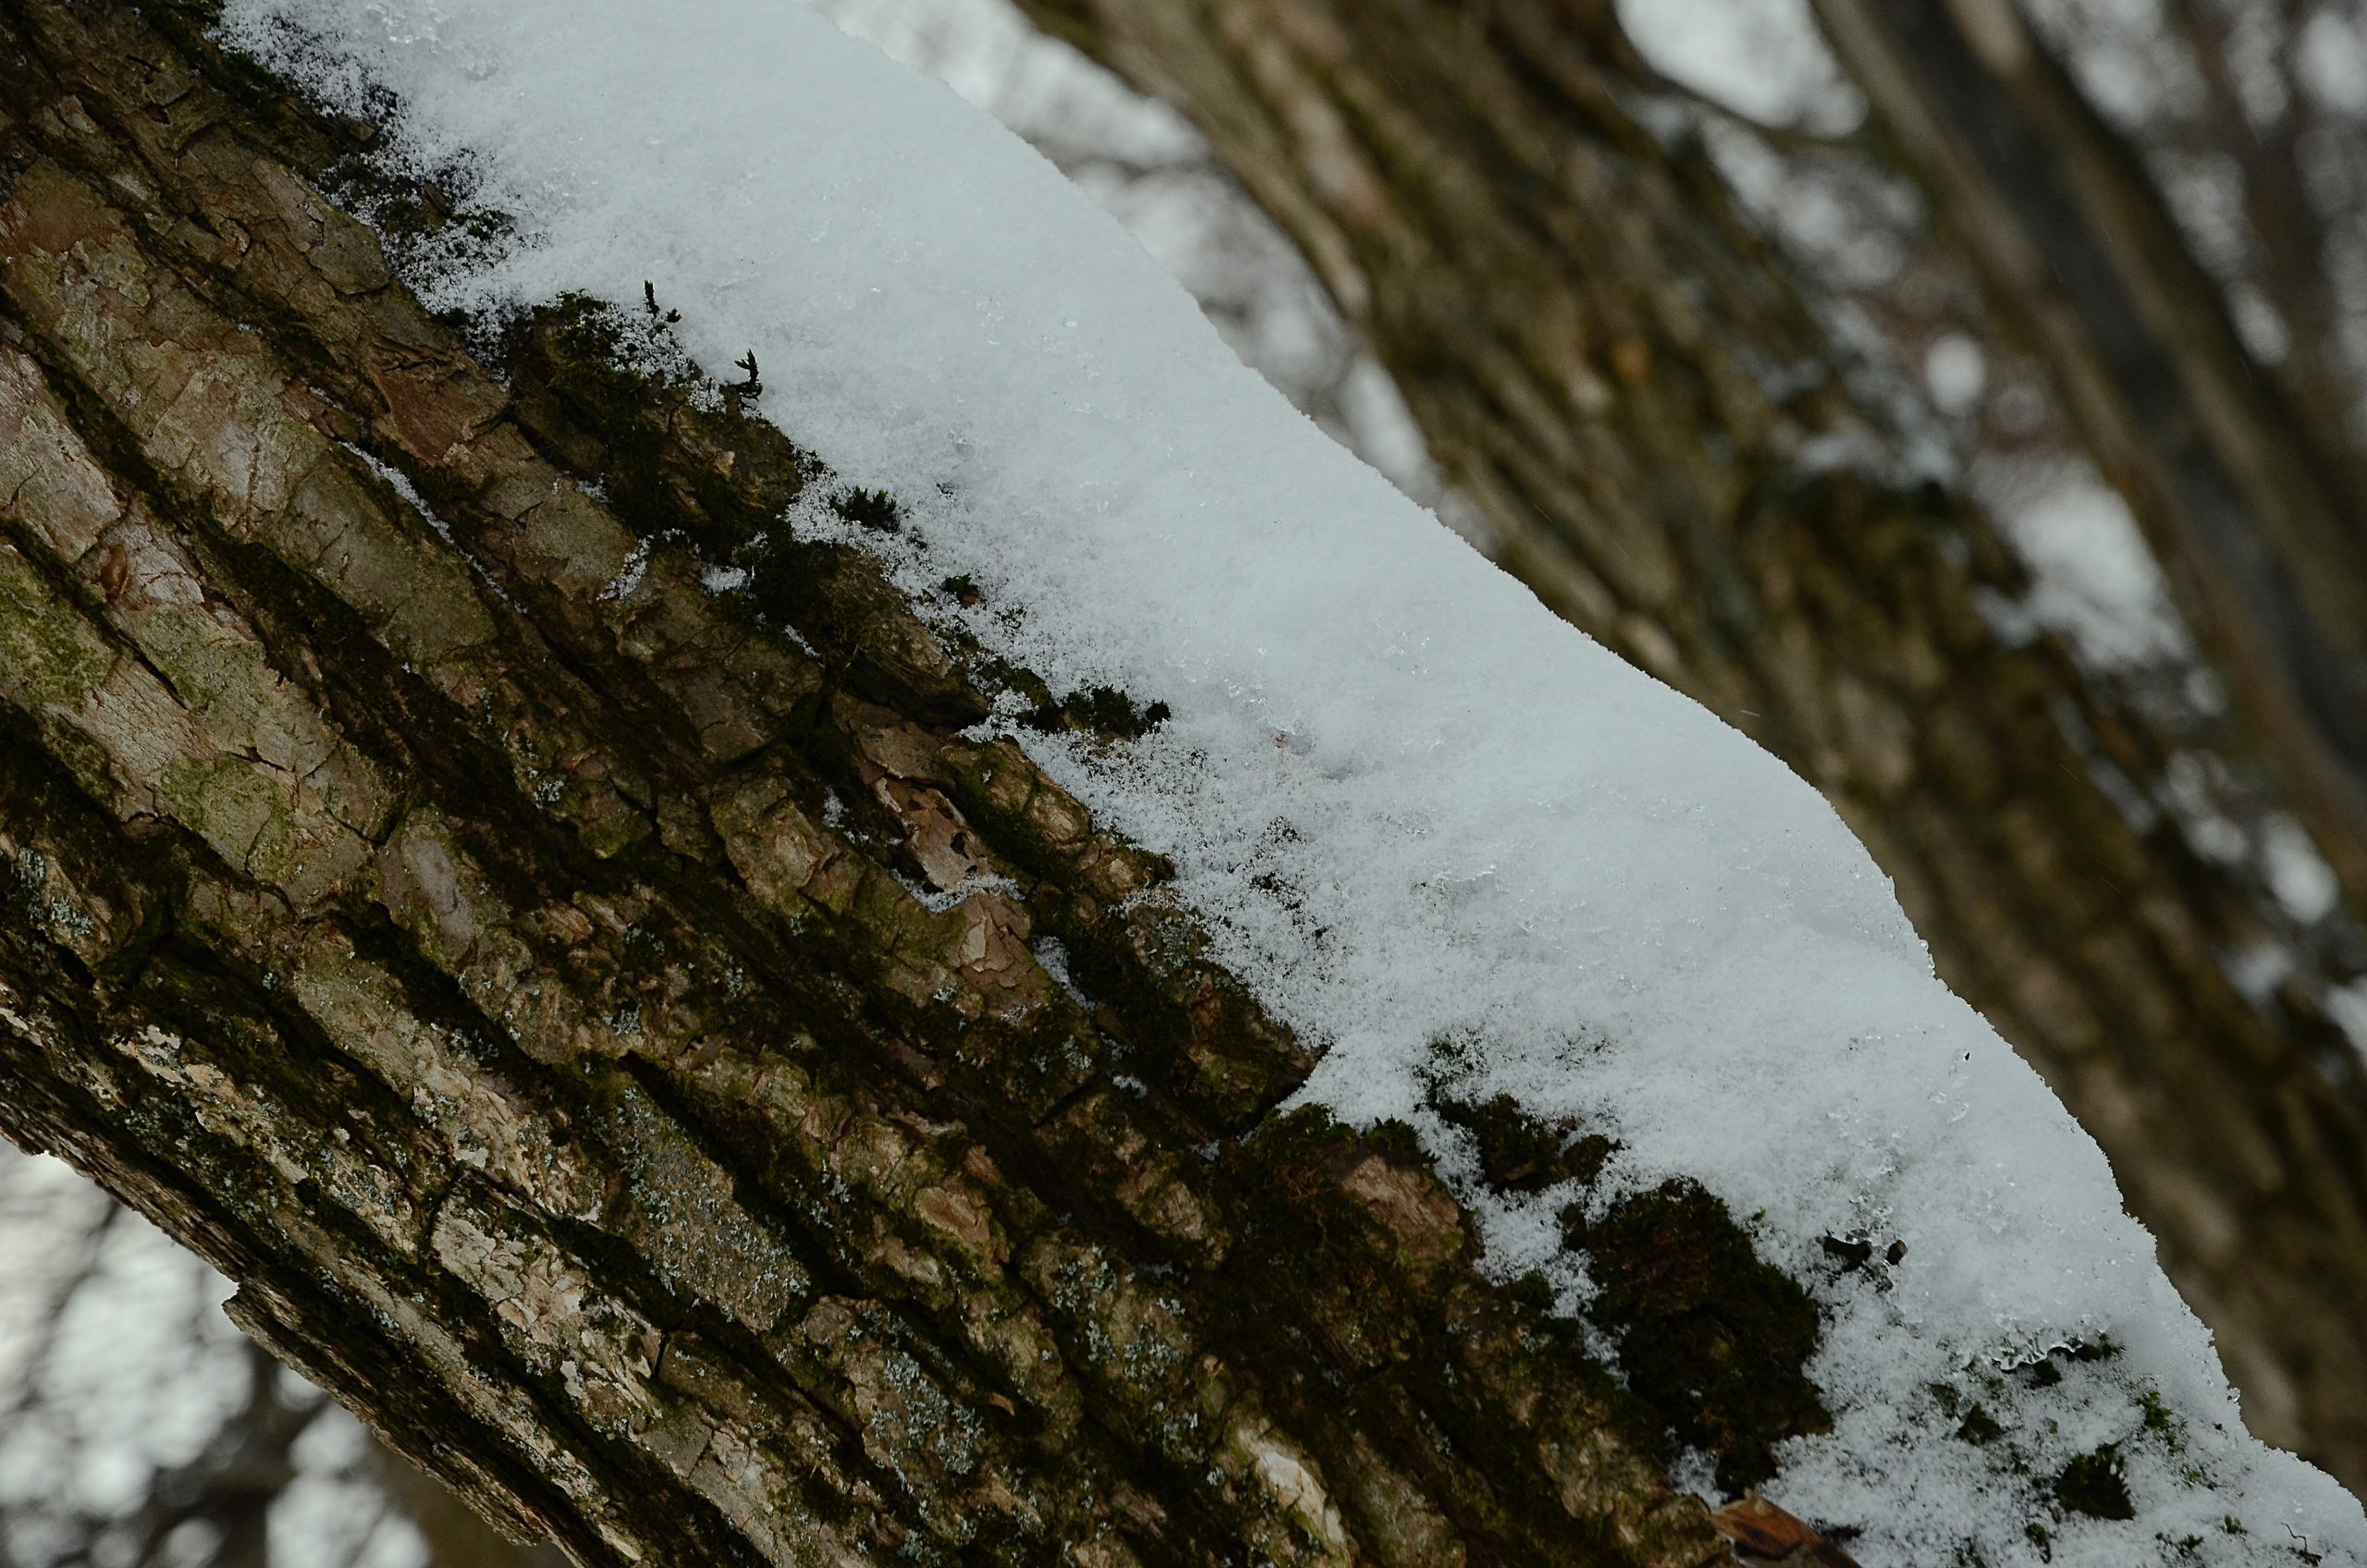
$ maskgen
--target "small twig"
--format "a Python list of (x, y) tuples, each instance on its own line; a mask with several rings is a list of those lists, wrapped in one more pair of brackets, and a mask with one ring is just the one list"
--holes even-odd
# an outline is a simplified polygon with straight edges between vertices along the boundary
[(752, 349), (734, 364), (747, 374), (746, 381), (728, 386), (726, 389), (746, 398), (754, 399), (762, 395), (762, 386), (756, 357)]
[(654, 283), (644, 280), (644, 298), (645, 307), (650, 316), (668, 324), (678, 323), (681, 319), (680, 310), (668, 310), (661, 312), (654, 293)]

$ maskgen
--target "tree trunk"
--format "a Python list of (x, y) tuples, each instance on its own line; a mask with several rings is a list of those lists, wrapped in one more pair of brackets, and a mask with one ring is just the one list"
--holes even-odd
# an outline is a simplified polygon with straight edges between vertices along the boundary
[(200, 36), (195, 5), (20, 0), (0, 11), (0, 843), (10, 870), (0, 929), (0, 1132), (70, 1158), (237, 1281), (236, 1320), (484, 1511), (591, 1563), (1045, 1562), (1705, 1563), (1723, 1554), (1706, 1509), (1664, 1478), (1670, 1427), (1753, 1478), (1770, 1443), (1822, 1419), (1801, 1373), (1815, 1314), (1699, 1192), (1663, 1193), (1634, 1232), (1715, 1294), (1659, 1291), (1636, 1335), (1716, 1332), (1733, 1379), (1644, 1401), (1612, 1379), (1541, 1291), (1482, 1280), (1471, 1225), (1408, 1137), (1269, 1112), (1308, 1072), (1310, 1055), (1210, 962), (1155, 857), (1110, 839), (1012, 743), (961, 738), (987, 710), (983, 680), (855, 551), (775, 540), (744, 597), (706, 593), (692, 544), (753, 541), (822, 470), (726, 394), (623, 365), (665, 323), (573, 300), (513, 325), (497, 375), (390, 276), (376, 239), (320, 193), (336, 181), (409, 231), (459, 224), (432, 186), (354, 188), (371, 126), (314, 120)]
[[(2330, 349), (2328, 311), (2298, 287), (2279, 291), (2303, 332), (2314, 322), (2322, 338), (2295, 356), (2296, 398), (2252, 361), (2218, 286), (2195, 257), (2134, 150), (2091, 104), (2007, 0), (1968, 0), (1956, 8), (1895, 0), (1818, 0), (1820, 14), (2017, 337), (2046, 355), (2090, 448), (2134, 507), (2172, 576), (2181, 606), (2241, 693), (2243, 709), (2291, 782), (2315, 837), (2355, 897), (2367, 884), (2367, 533), (2358, 526), (2367, 497), (2344, 427), (2351, 400), (2321, 358)], [(2308, 232), (2306, 198), (2294, 191), (2298, 230), (2267, 237), (2283, 267), (2313, 271), (2327, 247)]]
[(1876, 855), (1947, 979), (2036, 1064), (2109, 1153), (2131, 1207), (2162, 1241), (2165, 1265), (2217, 1336), (2254, 1429), (2367, 1486), (2367, 1100), (2349, 1046), (2304, 997), (2240, 995), (2226, 966), (2273, 933), (2252, 898), (2136, 797), (2179, 744), (2088, 680), (2052, 640), (2017, 643), (1981, 613), (2026, 586), (1992, 524), (1962, 493), (1919, 464), (1891, 393), (1855, 365), (1687, 139), (1657, 140), (1627, 112), (1644, 80), (1604, 0), (1024, 0), (1036, 20), (1191, 116), (1255, 197), (1294, 236), (1341, 307), (1397, 379), (1447, 478), (1479, 505), (1503, 543), (1502, 559), (1558, 612), (1756, 738), (1821, 787)]

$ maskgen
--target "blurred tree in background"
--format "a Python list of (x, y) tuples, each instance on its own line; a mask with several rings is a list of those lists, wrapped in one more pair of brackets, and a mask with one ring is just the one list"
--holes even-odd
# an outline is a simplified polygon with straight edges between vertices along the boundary
[[(2104, 1147), (2180, 1285), (2216, 1332), (2255, 1430), (2367, 1487), (2367, 23), (2353, 6), (2275, 0), (1024, 0), (1040, 34), (1000, 0), (826, 0), (822, 7), (995, 110), (1137, 229), (1248, 359), (1317, 418), (1610, 647), (1712, 707), (1821, 787), (1889, 871), (1944, 974), (2042, 1069)], [(202, 1269), (44, 1163), (0, 1164), (0, 1564), (490, 1562), (513, 1551), (222, 1326)]]
[(74, 1563), (98, 1568), (300, 1565), (321, 1568), (553, 1568), (563, 1560), (551, 1548), (519, 1549), (494, 1533), (453, 1494), (372, 1439), (357, 1421), (240, 1333), (220, 1312), (229, 1286), (202, 1262), (60, 1163), (0, 1145), (0, 1562), (17, 1568)]

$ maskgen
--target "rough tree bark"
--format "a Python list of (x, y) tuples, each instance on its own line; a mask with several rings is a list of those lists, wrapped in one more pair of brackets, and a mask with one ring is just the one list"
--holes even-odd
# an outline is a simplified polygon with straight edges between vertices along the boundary
[(1657, 141), (1628, 111), (1647, 81), (1604, 0), (1024, 0), (1036, 20), (1191, 116), (1250, 191), (1298, 241), (1341, 307), (1397, 379), (1447, 478), (1480, 506), (1504, 543), (1501, 558), (1558, 612), (1754, 736), (1821, 789), (1875, 853), (1946, 977), (2038, 1066), (2104, 1147), (2175, 1280), (2217, 1335), (2254, 1429), (2367, 1485), (2367, 1099), (2348, 1046), (2305, 999), (2240, 996), (2224, 964), (2268, 935), (2251, 897), (2190, 851), (2170, 824), (2134, 825), (2101, 780), (2153, 778), (2177, 744), (2086, 680), (2051, 639), (2018, 646), (1981, 613), (1985, 596), (2017, 597), (2026, 585), (1990, 522), (1961, 493), (1919, 472), (1888, 393), (1853, 378), (1850, 358), (1688, 141)]
[[(0, 1132), (72, 1158), (237, 1282), (237, 1321), (485, 1511), (587, 1562), (1705, 1563), (1724, 1555), (1707, 1510), (1664, 1478), (1669, 1429), (1711, 1451), (1736, 1486), (1768, 1473), (1767, 1444), (1825, 1419), (1802, 1373), (1816, 1315), (1699, 1188), (1646, 1194), (1579, 1236), (1625, 1322), (1634, 1393), (1613, 1381), (1539, 1285), (1485, 1281), (1469, 1223), (1408, 1137), (1268, 1113), (1310, 1068), (1309, 1055), (1211, 962), (1156, 858), (1105, 835), (1011, 742), (963, 740), (990, 679), (853, 552), (766, 534), (786, 502), (828, 477), (730, 396), (622, 367), (619, 349), (664, 323), (573, 300), (513, 325), (500, 380), (393, 279), (374, 236), (323, 199), (323, 182), (364, 180), (369, 125), (314, 120), (202, 40), (197, 5), (18, 0), (0, 11)], [(1497, 1108), (1467, 1114), (1503, 1182), (1585, 1171), (1587, 1152)], [(368, 191), (396, 223), (456, 222), (432, 187)], [(751, 592), (724, 600), (701, 586), (698, 550), (748, 563)], [(1111, 721), (1108, 698), (1044, 707), (1043, 722)], [(1653, 1348), (1703, 1378), (1642, 1376)]]

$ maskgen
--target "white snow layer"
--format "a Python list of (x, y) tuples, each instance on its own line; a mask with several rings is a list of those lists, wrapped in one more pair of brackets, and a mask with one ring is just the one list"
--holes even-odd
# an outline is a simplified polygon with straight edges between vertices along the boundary
[[(1104, 680), (1172, 707), (1172, 720), (1116, 757), (1028, 741), (1111, 825), (1176, 857), (1183, 890), (1220, 929), (1228, 956), (1283, 1020), (1330, 1050), (1306, 1094), (1355, 1121), (1404, 1117), (1458, 1170), (1471, 1158), (1421, 1105), (1434, 1041), (1467, 1041), (1471, 1093), (1510, 1088), (1536, 1111), (1576, 1114), (1622, 1139), (1621, 1181), (1690, 1173), (1754, 1221), (1760, 1250), (1812, 1284), (1828, 1317), (1813, 1373), (1838, 1418), (1833, 1435), (1792, 1441), (1769, 1494), (1808, 1518), (1863, 1527), (1852, 1549), (1870, 1565), (1947, 1562), (1967, 1544), (1991, 1567), (2041, 1561), (2040, 1520), (2055, 1563), (2367, 1562), (2367, 1519), (2327, 1476), (2247, 1437), (2206, 1333), (2166, 1282), (2098, 1149), (1995, 1033), (1941, 985), (1879, 870), (1816, 792), (1735, 730), (1586, 639), (1322, 435), (1228, 352), (1189, 299), (1104, 214), (984, 114), (783, 0), (228, 0), (227, 36), (335, 97), (379, 81), (408, 106), (399, 143), (423, 164), (467, 159), (484, 200), (520, 220), (509, 254), (424, 280), (435, 304), (482, 307), (583, 290), (634, 306), (651, 279), (695, 356), (720, 374), (752, 348), (765, 369), (764, 411), (855, 484), (892, 488), (926, 546), (898, 564), (914, 586), (966, 571), (987, 593), (972, 628), (1065, 690)], [(2046, 1477), (2107, 1442), (2125, 1465), (2134, 1521), (2055, 1518)], [(1496, 1268), (1552, 1265), (1579, 1302), (1584, 1280), (1550, 1255), (1550, 1197), (1506, 1204), (1477, 1190)], [(1929, 1384), (1978, 1397), (2006, 1431), (1986, 1448), (1953, 1439)], [(1818, 1247), (1827, 1233), (1909, 1243), (1899, 1267), (1839, 1273)], [(2025, 1369), (2050, 1346), (2110, 1338), (2117, 1355), (2071, 1364), (2051, 1387)]]

